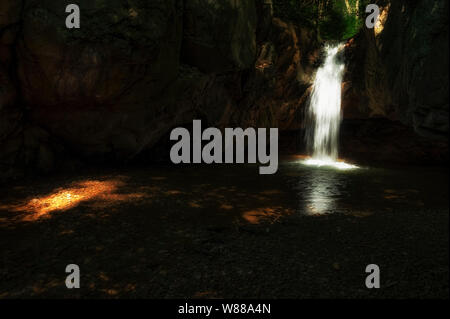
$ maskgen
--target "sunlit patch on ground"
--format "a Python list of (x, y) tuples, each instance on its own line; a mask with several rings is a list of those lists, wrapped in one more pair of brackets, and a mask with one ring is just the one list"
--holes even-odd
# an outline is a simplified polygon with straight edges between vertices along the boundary
[(188, 203), (190, 207), (195, 208), (202, 208), (202, 204), (201, 206), (197, 201), (192, 201)]
[(251, 224), (259, 224), (263, 222), (267, 222), (274, 223), (278, 221), (281, 217), (289, 215), (295, 212), (291, 209), (289, 209), (282, 207), (266, 207), (264, 208), (260, 208), (249, 211), (243, 212), (243, 218)]
[(165, 195), (178, 195), (182, 194), (182, 192), (178, 190), (169, 190), (165, 192)]
[(350, 215), (350, 216), (362, 218), (371, 216), (375, 213), (373, 211), (365, 210), (353, 210), (346, 215)]
[(424, 206), (424, 202), (416, 198), (420, 193), (418, 190), (414, 189), (399, 189), (401, 190), (393, 189), (387, 189), (385, 190), (384, 191), (384, 199), (388, 200), (389, 201), (400, 203), (406, 203), (413, 204), (417, 206)]
[(73, 183), (70, 187), (64, 188), (59, 188), (47, 195), (31, 199), (27, 199), (23, 203), (0, 206), (0, 209), (15, 212), (23, 212), (24, 214), (21, 219), (24, 221), (34, 221), (46, 217), (51, 213), (57, 211), (66, 211), (79, 205), (80, 203), (92, 200), (98, 200), (97, 206), (101, 208), (115, 202), (127, 201), (132, 200), (146, 196), (146, 194), (142, 193), (121, 194), (116, 192), (126, 184), (121, 177), (116, 179), (102, 180), (89, 180)]
[[(403, 274), (405, 261), (415, 260), (419, 263), (426, 258), (434, 262), (426, 270), (425, 280), (436, 278), (437, 288), (449, 272), (441, 266), (448, 261), (448, 252), (444, 249), (448, 239), (448, 182), (441, 170), (421, 173), (415, 169), (404, 172), (373, 168), (348, 172), (334, 169), (320, 169), (300, 164), (299, 160), (308, 158), (296, 158), (280, 165), (279, 174), (260, 178), (238, 165), (218, 171), (205, 167), (200, 170), (148, 169), (127, 171), (125, 176), (109, 171), (88, 175), (64, 176), (56, 180), (45, 180), (39, 183), (29, 182), (3, 189), (0, 207), (0, 232), (4, 238), (0, 243), (3, 258), (0, 267), (0, 298), (168, 298), (223, 298), (236, 296), (236, 287), (245, 284), (239, 293), (250, 298), (271, 297), (311, 297), (301, 288), (310, 283), (312, 290), (323, 283), (319, 275), (332, 279), (338, 269), (351, 277), (350, 265), (360, 265), (376, 255), (398, 263), (398, 274)], [(64, 266), (72, 262), (80, 265), (82, 274), (81, 290), (68, 290), (65, 285)], [(326, 297), (339, 296), (342, 291), (342, 278), (330, 283)], [(273, 292), (279, 293), (280, 282), (286, 283), (289, 293), (273, 296)], [(348, 287), (343, 291), (350, 296), (361, 296), (358, 291)], [(40, 219), (36, 222), (22, 222), (23, 218), (33, 216)], [(412, 274), (412, 278), (423, 278), (423, 268)], [(424, 291), (417, 285), (413, 293), (419, 295)], [(325, 247), (333, 247), (338, 251), (331, 255)], [(378, 252), (367, 248), (380, 244)], [(298, 273), (305, 273), (305, 281), (299, 279)], [(405, 239), (417, 245), (405, 245)], [(299, 268), (292, 274), (292, 265)], [(430, 246), (439, 250), (429, 251)], [(46, 213), (38, 217), (39, 211)], [(426, 235), (430, 240), (422, 241)], [(416, 204), (420, 199), (422, 206)]]

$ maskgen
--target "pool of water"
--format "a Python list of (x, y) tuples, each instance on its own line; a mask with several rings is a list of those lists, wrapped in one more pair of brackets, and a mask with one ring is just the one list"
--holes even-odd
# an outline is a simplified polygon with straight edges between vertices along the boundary
[(357, 169), (340, 169), (324, 166), (320, 167), (305, 165), (304, 160), (294, 157), (282, 160), (276, 175), (259, 175), (257, 165), (217, 165), (213, 166), (199, 165), (185, 166), (163, 165), (94, 171), (68, 176), (54, 176), (0, 188), (0, 210), (3, 221), (18, 215), (27, 220), (34, 220), (78, 207), (91, 211), (99, 208), (106, 209), (117, 207), (124, 211), (133, 207), (158, 212), (170, 211), (181, 214), (182, 218), (200, 223), (240, 221), (256, 224), (264, 221), (274, 223), (285, 215), (316, 216), (331, 214), (346, 214), (361, 217), (387, 211), (425, 209), (448, 209), (448, 168), (437, 168), (393, 167), (389, 168), (361, 167)]
[[(258, 165), (177, 166), (171, 165), (91, 169), (75, 174), (63, 174), (17, 182), (0, 188), (0, 249), (4, 263), (0, 273), (8, 274), (0, 286), (0, 297), (73, 297), (73, 291), (66, 289), (60, 276), (68, 263), (75, 261), (84, 269), (85, 295), (95, 297), (127, 297), (182, 298), (208, 294), (213, 297), (286, 298), (386, 296), (393, 297), (448, 295), (448, 288), (441, 284), (448, 281), (448, 170), (444, 168), (384, 167), (362, 167), (358, 169), (306, 166), (303, 159), (293, 157), (282, 160), (276, 175), (259, 175)], [(365, 266), (374, 262), (385, 270), (383, 280), (390, 289), (364, 290)]]
[(381, 210), (393, 211), (397, 209), (438, 208), (448, 208), (448, 170), (440, 168), (432, 168), (396, 167), (388, 168), (360, 167), (356, 169), (340, 169), (332, 167), (314, 167), (306, 166), (300, 161), (293, 160), (282, 163), (282, 172), (294, 193), (299, 205), (298, 209), (299, 213), (314, 215), (340, 213), (365, 216)]

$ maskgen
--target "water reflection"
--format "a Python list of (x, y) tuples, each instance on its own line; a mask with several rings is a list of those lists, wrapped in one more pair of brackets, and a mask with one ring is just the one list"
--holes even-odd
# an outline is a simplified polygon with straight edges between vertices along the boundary
[(420, 170), (406, 169), (397, 170), (377, 168), (337, 169), (330, 166), (312, 166), (306, 164), (304, 158), (299, 161), (297, 157), (287, 168), (289, 172), (285, 173), (292, 177), (290, 185), (296, 193), (298, 212), (311, 216), (339, 213), (359, 217), (366, 217), (372, 215), (376, 212), (402, 210), (406, 208), (414, 210), (421, 207), (441, 207), (446, 204), (444, 199), (448, 197), (448, 185), (439, 169)]
[(301, 206), (301, 211), (305, 211), (306, 214), (312, 216), (317, 215), (321, 215), (335, 212), (337, 208), (337, 201), (341, 198), (344, 185), (341, 177), (343, 176), (332, 170), (327, 170), (318, 168), (309, 170), (306, 175), (305, 178), (300, 181), (300, 187), (304, 192), (303, 200)]

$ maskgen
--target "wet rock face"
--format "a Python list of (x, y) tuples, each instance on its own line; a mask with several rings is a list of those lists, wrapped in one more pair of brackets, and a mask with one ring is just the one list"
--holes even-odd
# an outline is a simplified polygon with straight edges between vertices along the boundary
[(248, 78), (243, 88), (244, 96), (240, 101), (238, 110), (234, 116), (241, 127), (277, 127), (281, 130), (293, 131), (301, 129), (304, 123), (303, 118), (315, 72), (321, 48), (314, 31), (297, 27), (290, 23), (284, 22), (275, 17), (272, 22), (271, 28), (265, 41), (261, 43), (254, 69), (249, 73)]
[[(277, 18), (271, 18), (268, 26), (267, 17), (258, 24), (259, 35), (266, 33), (264, 40), (258, 43), (256, 58), (250, 67), (233, 72), (215, 73), (206, 74), (194, 67), (182, 64), (183, 76), (192, 78), (194, 83), (203, 83), (186, 99), (181, 99), (178, 108), (182, 108), (187, 103), (193, 106), (195, 118), (202, 119), (202, 125), (214, 126), (219, 128), (232, 127), (277, 127), (283, 135), (280, 139), (281, 152), (295, 152), (299, 146), (298, 131), (302, 129), (304, 124), (303, 117), (321, 48), (315, 32), (297, 27), (291, 23), (284, 22)], [(162, 150), (163, 156), (154, 156), (150, 153), (150, 158), (160, 160), (168, 156), (170, 150), (168, 134), (158, 143), (157, 148)], [(186, 121), (181, 123), (185, 124), (188, 129), (192, 127), (192, 118), (185, 117)], [(263, 14), (270, 15), (270, 10), (266, 9)], [(286, 139), (286, 144), (281, 139)]]
[(357, 118), (375, 116), (383, 116), (393, 120), (398, 120), (414, 129), (420, 135), (431, 138), (447, 139), (448, 128), (448, 0), (428, 1), (390, 1), (384, 9), (386, 20), (382, 29), (376, 35), (373, 30), (365, 30), (349, 43), (348, 58), (350, 64), (346, 78), (347, 82), (344, 92), (344, 106), (346, 118)]

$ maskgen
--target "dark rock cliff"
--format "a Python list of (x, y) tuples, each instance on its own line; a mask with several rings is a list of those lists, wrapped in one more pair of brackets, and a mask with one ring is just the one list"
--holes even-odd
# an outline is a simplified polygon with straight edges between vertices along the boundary
[[(448, 130), (448, 63), (448, 0), (421, 1), (385, 1), (381, 16), (382, 23), (373, 30), (364, 28), (361, 33), (349, 43), (348, 59), (352, 65), (347, 79), (354, 90), (348, 93), (348, 116), (380, 116), (399, 121), (412, 128), (420, 135), (433, 138), (447, 138)], [(351, 97), (358, 98), (358, 103), (352, 103)]]
[[(37, 0), (2, 0), (0, 4), (0, 179), (20, 176), (29, 171), (47, 172), (72, 167), (78, 162), (127, 161), (144, 152), (153, 152), (154, 146), (164, 140), (173, 127), (190, 123), (197, 117), (213, 127), (240, 126), (279, 127), (282, 132), (297, 132), (303, 129), (303, 113), (319, 58), (320, 44), (314, 31), (298, 27), (272, 17), (271, 0), (121, 0), (77, 1), (82, 11), (81, 29), (66, 30), (65, 23), (67, 1)], [(391, 1), (383, 31), (376, 35), (366, 30), (347, 44), (348, 71), (343, 89), (345, 117), (364, 121), (375, 116), (395, 121), (427, 138), (444, 140), (448, 130), (448, 31), (447, 0), (435, 1), (431, 7), (424, 1)], [(352, 136), (371, 134), (386, 125), (361, 124), (343, 133)], [(358, 145), (364, 142), (349, 139), (343, 146), (344, 153), (365, 152)], [(386, 145), (386, 140), (395, 138), (395, 130), (388, 130), (384, 139), (362, 138), (376, 145)], [(412, 147), (421, 151), (425, 140)]]
[(344, 130), (346, 121), (351, 128), (343, 133), (350, 142), (343, 145), (347, 154), (358, 152), (364, 150), (369, 157), (377, 157), (381, 160), (392, 158), (405, 162), (443, 162), (448, 161), (448, 113), (449, 109), (448, 88), (448, 1), (444, 0), (428, 1), (424, 0), (416, 1), (397, 0), (393, 1), (377, 1), (382, 9), (379, 24), (373, 29), (363, 28), (359, 34), (348, 42), (346, 52), (348, 65), (343, 90)]
[(27, 171), (48, 171), (73, 165), (75, 159), (88, 162), (128, 160), (151, 148), (175, 126), (189, 123), (195, 118), (201, 118), (209, 125), (269, 125), (285, 127), (298, 126), (291, 118), (297, 112), (310, 82), (313, 69), (311, 64), (316, 46), (314, 34), (277, 20), (272, 24), (271, 2), (266, 0), (207, 0), (99, 1), (81, 0), (77, 2), (82, 11), (81, 28), (68, 30), (65, 26), (67, 1), (35, 0), (3, 0), (0, 5), (0, 173), (2, 179), (21, 175)]

